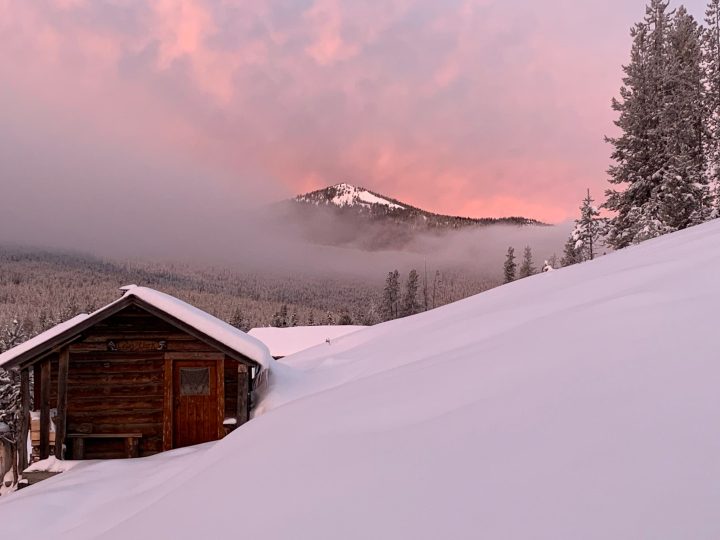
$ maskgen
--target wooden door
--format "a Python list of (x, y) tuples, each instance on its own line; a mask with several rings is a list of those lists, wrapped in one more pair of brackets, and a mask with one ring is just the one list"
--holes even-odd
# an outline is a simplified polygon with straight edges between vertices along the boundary
[(190, 361), (173, 361), (173, 393), (174, 399), (173, 422), (173, 447), (177, 448), (217, 440), (219, 436), (219, 432), (222, 428), (223, 416), (221, 395), (223, 391), (222, 384), (217, 384), (222, 374), (217, 372), (220, 362), (211, 361), (194, 360)]

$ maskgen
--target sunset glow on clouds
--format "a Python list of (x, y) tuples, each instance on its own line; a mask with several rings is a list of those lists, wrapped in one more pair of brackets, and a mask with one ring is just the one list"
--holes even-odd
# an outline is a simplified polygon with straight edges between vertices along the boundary
[[(257, 193), (269, 200), (345, 180), (435, 211), (478, 216), (525, 215), (555, 222), (573, 216), (586, 187), (602, 195), (610, 152), (602, 137), (613, 132), (610, 100), (620, 88), (620, 66), (629, 56), (628, 28), (642, 15), (644, 3), (627, 1), (435, 0), (301, 0), (234, 2), (222, 0), (0, 0), (0, 59), (3, 141), (14, 140), (13, 126), (31, 123), (35, 129), (60, 129), (68, 152), (95, 152), (87, 140), (107, 140), (116, 150), (141, 151), (190, 160), (204, 174), (197, 182), (222, 183), (225, 190)], [(686, 4), (699, 15), (699, 1)], [(57, 178), (56, 182), (72, 184), (72, 178)]]

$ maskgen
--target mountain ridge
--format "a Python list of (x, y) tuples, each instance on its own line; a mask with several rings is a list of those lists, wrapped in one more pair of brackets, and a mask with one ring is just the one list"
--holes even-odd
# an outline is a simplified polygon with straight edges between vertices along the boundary
[(352, 211), (375, 220), (387, 219), (394, 222), (403, 222), (416, 228), (437, 229), (460, 229), (470, 227), (494, 225), (537, 226), (545, 226), (549, 225), (538, 220), (521, 216), (510, 216), (498, 218), (478, 218), (441, 214), (428, 211), (368, 189), (345, 182), (344, 182), (295, 196), (289, 201), (301, 204), (334, 208), (342, 212)]

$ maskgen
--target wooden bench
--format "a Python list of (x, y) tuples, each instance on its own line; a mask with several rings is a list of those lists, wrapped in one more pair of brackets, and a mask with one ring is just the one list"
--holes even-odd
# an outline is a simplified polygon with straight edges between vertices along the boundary
[(87, 439), (125, 439), (125, 457), (130, 458), (134, 458), (138, 457), (139, 451), (139, 441), (142, 436), (142, 433), (72, 433), (67, 435), (67, 438), (73, 439), (73, 460), (79, 460), (84, 459), (84, 441)]

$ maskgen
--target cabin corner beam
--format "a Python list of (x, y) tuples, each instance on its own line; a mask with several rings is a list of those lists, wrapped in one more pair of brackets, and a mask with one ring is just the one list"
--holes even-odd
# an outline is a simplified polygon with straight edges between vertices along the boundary
[(20, 380), (21, 418), (21, 424), (20, 439), (17, 443), (20, 471), (24, 471), (28, 464), (28, 454), (27, 450), (28, 444), (28, 434), (30, 422), (30, 377), (29, 368), (25, 367), (20, 370)]
[(69, 348), (66, 346), (59, 351), (58, 376), (57, 405), (56, 432), (55, 443), (55, 457), (59, 459), (64, 459), (63, 451), (67, 428), (67, 388), (69, 364)]
[(238, 384), (236, 420), (236, 425), (238, 427), (248, 421), (249, 417), (249, 370), (247, 366), (243, 364), (238, 364)]
[(40, 455), (40, 459), (45, 459), (49, 457), (50, 453), (50, 420), (51, 372), (51, 364), (49, 358), (42, 361), (40, 372), (40, 447), (39, 451)]

